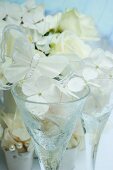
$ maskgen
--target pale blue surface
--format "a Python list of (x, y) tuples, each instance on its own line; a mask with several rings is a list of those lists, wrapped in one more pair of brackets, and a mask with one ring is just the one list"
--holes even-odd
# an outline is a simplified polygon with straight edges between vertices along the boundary
[[(46, 7), (46, 11), (50, 13), (53, 13), (60, 10), (65, 10), (63, 9), (69, 8), (76, 7), (79, 11), (84, 12), (84, 13), (93, 17), (99, 30), (102, 34), (103, 36), (108, 37), (109, 37), (109, 39), (113, 41), (113, 0), (37, 0), (38, 3), (44, 3)], [(12, 2), (21, 3), (25, 1), (23, 0), (9, 0), (8, 1)]]

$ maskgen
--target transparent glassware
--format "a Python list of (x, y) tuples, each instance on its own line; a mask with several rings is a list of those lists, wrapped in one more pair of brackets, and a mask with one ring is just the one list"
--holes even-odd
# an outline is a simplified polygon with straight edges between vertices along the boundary
[[(60, 162), (62, 158), (63, 153), (65, 150), (69, 140), (70, 139), (76, 124), (77, 120), (79, 117), (81, 115), (85, 100), (89, 93), (89, 89), (88, 85), (82, 92), (79, 92), (79, 99), (60, 103), (42, 103), (38, 102), (28, 101), (22, 92), (21, 87), (22, 82), (19, 82), (13, 86), (12, 91), (13, 95), (18, 107), (20, 110), (22, 114), (25, 124), (28, 129), (29, 132), (33, 138), (34, 139), (35, 149), (40, 161), (41, 170), (58, 170), (59, 168)], [(33, 107), (31, 108), (44, 107), (49, 104), (49, 110), (45, 115), (45, 116), (40, 117), (37, 112), (37, 116), (31, 114), (27, 107), (25, 107), (29, 104)]]
[[(95, 100), (97, 100), (95, 106), (95, 112), (91, 111), (90, 113), (84, 110), (84, 114), (83, 112), (81, 118), (82, 119), (82, 123), (84, 131), (85, 136), (86, 154), (86, 162), (87, 170), (95, 170), (96, 157), (98, 149), (99, 142), (101, 137), (101, 135), (106, 124), (113, 108), (113, 105), (112, 96), (107, 98), (107, 93), (105, 96), (101, 96), (101, 94), (99, 94), (99, 97)], [(108, 82), (107, 83), (107, 86), (109, 90), (109, 81), (107, 80), (102, 80), (102, 82)], [(92, 103), (86, 102), (86, 105), (88, 105), (88, 107), (92, 107)], [(101, 102), (102, 99), (103, 101), (103, 97), (105, 98), (106, 102), (104, 103)], [(99, 110), (98, 111), (98, 106), (101, 105), (101, 109)], [(111, 83), (113, 83), (112, 81), (111, 79)], [(104, 84), (105, 85), (106, 83)]]

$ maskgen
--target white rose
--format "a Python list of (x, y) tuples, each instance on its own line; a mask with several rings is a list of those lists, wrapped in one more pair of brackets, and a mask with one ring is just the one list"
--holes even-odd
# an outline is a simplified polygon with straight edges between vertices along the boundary
[(66, 30), (72, 31), (73, 32), (78, 36), (83, 39), (88, 40), (99, 40), (99, 36), (95, 27), (95, 25), (92, 18), (88, 16), (86, 16), (80, 13), (74, 9), (72, 9), (68, 11), (63, 14), (62, 15), (61, 19), (59, 23), (59, 29), (63, 31)]
[(50, 47), (51, 45), (51, 53), (56, 54), (74, 54), (80, 57), (80, 58), (84, 58), (88, 57), (91, 51), (91, 47), (89, 45), (85, 44), (83, 40), (82, 40), (78, 37), (77, 37), (75, 33), (68, 31), (66, 31), (61, 34), (60, 35), (56, 41), (57, 42), (53, 41), (55, 42), (51, 42)]

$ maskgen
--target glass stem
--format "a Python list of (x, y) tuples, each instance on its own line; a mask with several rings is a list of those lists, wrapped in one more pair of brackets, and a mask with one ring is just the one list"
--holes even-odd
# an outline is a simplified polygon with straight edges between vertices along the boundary
[(50, 166), (46, 167), (42, 164), (44, 163), (40, 163), (41, 170), (59, 170), (59, 166), (55, 167)]
[(36, 151), (37, 155), (39, 155), (39, 161), (41, 169), (42, 170), (59, 170), (59, 167), (61, 159), (61, 152), (59, 151), (53, 151), (45, 150), (42, 148), (37, 148)]
[(99, 144), (95, 144), (93, 140), (95, 140), (93, 138), (93, 134), (89, 134), (87, 133), (85, 134), (85, 138), (86, 152), (86, 162), (87, 170), (95, 170), (95, 165), (96, 153), (98, 145)]

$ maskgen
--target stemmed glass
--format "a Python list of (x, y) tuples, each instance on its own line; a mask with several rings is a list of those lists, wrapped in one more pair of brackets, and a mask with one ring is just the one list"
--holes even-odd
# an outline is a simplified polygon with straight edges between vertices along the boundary
[[(113, 108), (113, 104), (111, 99), (111, 95), (110, 95), (112, 90), (108, 88), (113, 84), (112, 80), (104, 79), (102, 80), (101, 80), (103, 84), (103, 94), (97, 89), (92, 93), (93, 90), (91, 88), (91, 92), (87, 101), (86, 102), (86, 110), (84, 107), (84, 113), (82, 113), (82, 122), (85, 135), (86, 153), (86, 160), (87, 170), (95, 170), (96, 157), (99, 143), (102, 132), (105, 126), (108, 119)], [(107, 89), (107, 93), (105, 89), (105, 87)], [(88, 110), (89, 106), (91, 108)], [(94, 101), (92, 99), (93, 97)]]
[[(89, 88), (87, 85), (82, 91), (78, 93), (79, 99), (75, 99), (70, 101), (52, 103), (44, 103), (31, 101), (27, 100), (25, 95), (23, 94), (22, 89), (22, 81), (19, 82), (13, 86), (12, 91), (13, 95), (18, 107), (21, 111), (24, 120), (29, 132), (30, 132), (31, 136), (33, 137), (36, 151), (37, 156), (38, 155), (40, 162), (41, 170), (58, 170), (59, 168), (60, 162), (62, 158), (62, 155), (65, 150), (69, 140), (71, 136), (77, 121), (82, 112), (83, 106), (87, 96), (88, 96), (89, 92)], [(29, 106), (33, 108), (31, 109), (37, 108), (44, 109), (48, 104), (49, 106), (49, 111), (43, 116), (39, 116), (40, 114), (37, 110), (37, 115), (32, 115), (27, 106)]]

